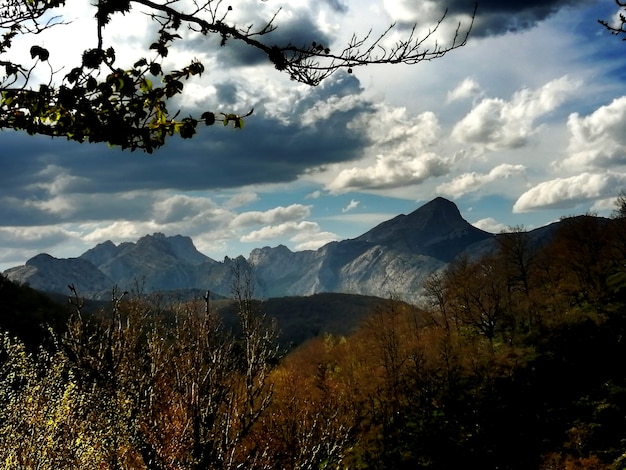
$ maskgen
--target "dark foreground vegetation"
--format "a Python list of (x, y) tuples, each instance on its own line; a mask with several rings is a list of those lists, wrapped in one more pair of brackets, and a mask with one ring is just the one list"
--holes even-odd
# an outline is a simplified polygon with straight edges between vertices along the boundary
[(521, 230), (499, 236), (499, 251), (479, 259), (460, 259), (426, 283), (430, 307), (422, 312), (397, 301), (379, 305), (353, 335), (323, 335), (282, 356), (276, 345), (276, 327), (254, 307), (248, 278), (243, 272), (233, 289), (239, 326), (235, 335), (204, 302), (181, 304), (174, 310), (132, 295), (117, 296), (109, 313), (87, 318), (75, 298), (72, 317), (36, 350), (8, 334), (3, 337), (0, 353), (0, 466), (7, 468), (200, 469), (269, 468), (440, 469), (475, 468), (487, 469), (598, 470), (626, 469), (626, 219), (584, 216), (565, 219), (551, 241), (539, 246)]

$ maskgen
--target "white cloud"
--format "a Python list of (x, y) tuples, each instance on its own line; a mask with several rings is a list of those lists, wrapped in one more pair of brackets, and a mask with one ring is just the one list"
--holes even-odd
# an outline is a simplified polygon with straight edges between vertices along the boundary
[(541, 183), (522, 194), (515, 203), (513, 207), (513, 212), (517, 213), (546, 208), (569, 208), (583, 202), (605, 198), (613, 194), (617, 194), (626, 182), (626, 173), (608, 173), (596, 174), (586, 173), (566, 178), (559, 178)]
[(314, 231), (319, 231), (319, 227), (317, 223), (307, 221), (295, 222), (292, 221), (279, 224), (279, 225), (266, 226), (258, 230), (253, 231), (248, 234), (241, 237), (240, 241), (245, 242), (255, 242), (291, 236), (297, 232), (304, 231), (309, 232)]
[(300, 231), (289, 240), (295, 244), (294, 249), (297, 250), (315, 250), (333, 241), (340, 240), (339, 236), (331, 232), (321, 231), (318, 226), (317, 230), (313, 229), (306, 231)]
[(491, 183), (495, 181), (501, 181), (504, 179), (508, 179), (514, 176), (519, 176), (524, 174), (526, 169), (523, 165), (501, 164), (492, 169), (488, 174), (482, 174), (474, 172), (462, 174), (451, 181), (437, 186), (437, 192), (442, 194), (457, 198), (465, 194), (483, 189), (483, 186)]
[(578, 113), (574, 113), (569, 116), (567, 125), (571, 135), (568, 149), (570, 156), (560, 163), (559, 167), (566, 169), (573, 168), (577, 169), (608, 168), (626, 164), (626, 95), (613, 100), (610, 104), (600, 107), (588, 116), (581, 117)]
[(364, 105), (364, 99), (358, 95), (349, 95), (341, 97), (334, 95), (322, 101), (317, 102), (309, 109), (302, 113), (300, 122), (306, 126), (312, 126), (321, 121), (325, 126), (329, 124), (333, 114), (340, 112), (346, 112)]
[(413, 116), (403, 107), (393, 107), (381, 104), (372, 106), (369, 112), (361, 113), (348, 124), (348, 129), (364, 136), (369, 144), (363, 151), (363, 158), (360, 164), (352, 167), (338, 165), (326, 172), (325, 188), (336, 195), (350, 190), (389, 190), (423, 182), (428, 178), (440, 176), (448, 173), (449, 169), (447, 160), (429, 150), (442, 144), (440, 126), (436, 115), (431, 112), (424, 112)]
[(472, 225), (480, 229), (490, 233), (499, 233), (507, 229), (506, 225), (501, 223), (490, 217), (484, 218), (472, 223)]
[(594, 213), (610, 213), (616, 209), (616, 194), (615, 196), (607, 198), (596, 200), (592, 206), (591, 205), (590, 211)]
[(242, 192), (230, 197), (224, 206), (228, 209), (233, 209), (241, 207), (253, 202), (259, 201), (259, 196), (253, 192)]
[(45, 190), (51, 195), (60, 195), (87, 187), (90, 181), (88, 178), (72, 175), (70, 171), (60, 166), (56, 165), (50, 164), (37, 173), (36, 177), (38, 182), (31, 185), (31, 188), (37, 188)]
[(390, 148), (393, 153), (414, 153), (419, 149), (425, 149), (434, 145), (440, 141), (441, 129), (436, 115), (432, 112), (425, 112), (411, 117), (405, 107), (393, 107), (383, 104), (376, 104), (372, 113), (362, 113), (350, 122), (347, 127), (367, 136), (368, 140), (372, 142), (372, 149)]
[(334, 193), (340, 193), (352, 190), (385, 189), (414, 184), (418, 184), (429, 178), (443, 175), (450, 171), (447, 162), (442, 158), (433, 153), (425, 153), (414, 158), (397, 156), (378, 155), (374, 165), (366, 168), (352, 168), (342, 170), (336, 178), (327, 185), (327, 189)]
[(491, 150), (495, 150), (519, 148), (527, 144), (530, 137), (537, 132), (535, 121), (540, 117), (555, 109), (574, 93), (582, 84), (566, 76), (551, 81), (537, 90), (523, 89), (514, 94), (511, 100), (507, 101), (497, 98), (484, 99), (453, 127), (452, 137), (461, 143), (481, 145)]
[(348, 205), (343, 208), (342, 209), (342, 213), (345, 213), (356, 208), (360, 205), (360, 201), (358, 201), (354, 199), (352, 199), (348, 204)]
[(277, 225), (264, 227), (241, 237), (240, 242), (254, 243), (283, 238), (287, 238), (294, 243), (296, 250), (314, 250), (330, 242), (338, 239), (337, 235), (329, 232), (322, 232), (318, 224), (314, 222), (305, 221), (299, 222), (287, 222)]
[(56, 196), (49, 199), (41, 200), (30, 200), (24, 201), (24, 206), (34, 208), (46, 213), (50, 214), (63, 219), (71, 217), (75, 212), (77, 206), (74, 203), (70, 197), (62, 196)]
[(154, 218), (156, 222), (163, 224), (192, 219), (197, 218), (201, 215), (210, 212), (218, 211), (218, 209), (213, 201), (207, 198), (193, 197), (181, 194), (172, 196), (157, 202), (153, 206)]
[(481, 88), (479, 84), (471, 77), (466, 77), (462, 82), (458, 84), (456, 88), (448, 92), (446, 101), (449, 103), (454, 101), (461, 100), (475, 96), (479, 95), (481, 92)]
[(240, 228), (255, 225), (273, 225), (302, 219), (306, 217), (310, 214), (311, 206), (306, 206), (299, 204), (293, 204), (286, 207), (281, 206), (265, 211), (255, 211), (245, 212), (238, 215), (233, 219), (230, 225), (233, 228)]
[(417, 3), (409, 0), (384, 0), (383, 3), (384, 9), (393, 21), (398, 21), (410, 23), (421, 21), (425, 18), (433, 20), (441, 16), (442, 13), (436, 2), (430, 1), (425, 1)]
[(92, 243), (100, 243), (108, 240), (123, 241), (134, 241), (149, 233), (161, 231), (163, 227), (153, 222), (115, 221), (111, 223), (94, 228), (89, 224), (82, 225), (84, 228), (91, 231), (82, 237), (85, 242)]

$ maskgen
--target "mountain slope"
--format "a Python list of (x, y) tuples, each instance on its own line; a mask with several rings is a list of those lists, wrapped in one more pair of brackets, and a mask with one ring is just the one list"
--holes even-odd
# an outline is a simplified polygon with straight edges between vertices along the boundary
[(69, 294), (68, 284), (72, 284), (80, 294), (90, 298), (102, 298), (110, 294), (110, 290), (116, 284), (113, 280), (88, 261), (80, 258), (59, 259), (47, 254), (40, 254), (28, 260), (24, 266), (12, 268), (4, 272), (5, 276), (12, 281), (29, 286), (37, 290)]
[(428, 256), (444, 261), (449, 262), (462, 251), (472, 244), (494, 236), (477, 228), (463, 219), (456, 205), (444, 198), (438, 197), (408, 215), (400, 215), (381, 224), (357, 238), (358, 240), (416, 254)]

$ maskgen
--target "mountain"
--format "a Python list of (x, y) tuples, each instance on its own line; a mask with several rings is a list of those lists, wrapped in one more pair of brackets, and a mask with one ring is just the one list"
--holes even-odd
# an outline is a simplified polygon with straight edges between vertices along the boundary
[(356, 239), (368, 243), (418, 255), (422, 255), (448, 262), (452, 260), (462, 251), (472, 244), (483, 240), (492, 238), (492, 235), (473, 226), (463, 219), (456, 205), (451, 201), (438, 197), (412, 213), (408, 215), (400, 215), (379, 225)]
[(233, 266), (246, 264), (254, 266), (254, 294), (261, 298), (310, 295), (325, 292), (347, 293), (385, 297), (394, 294), (410, 300), (417, 296), (424, 281), (431, 273), (443, 267), (461, 253), (487, 250), (494, 245), (495, 236), (478, 229), (465, 221), (454, 203), (439, 197), (407, 215), (400, 215), (380, 224), (357, 238), (330, 243), (314, 251), (293, 252), (284, 246), (256, 248), (247, 259), (241, 257), (218, 262), (200, 253), (189, 238), (180, 235), (169, 237), (159, 233), (144, 236), (135, 243), (126, 242), (116, 245), (110, 241), (99, 244), (77, 258), (61, 260), (47, 255), (38, 255), (22, 266), (9, 269), (4, 273), (9, 279), (27, 284), (39, 290), (67, 292), (67, 283), (74, 283), (82, 295), (93, 298), (107, 298), (114, 285), (126, 290), (135, 288), (148, 292), (163, 290), (190, 289), (209, 290), (219, 295), (230, 296)]
[(47, 254), (40, 254), (28, 260), (24, 266), (11, 268), (3, 273), (9, 280), (26, 285), (41, 291), (69, 293), (68, 285), (72, 284), (82, 295), (92, 298), (101, 298), (110, 294), (111, 288), (116, 284), (113, 280), (88, 261), (80, 258), (59, 259)]
[(122, 243), (117, 247), (109, 241), (99, 245), (81, 255), (79, 258), (91, 262), (104, 274), (115, 281), (120, 286), (134, 286), (149, 291), (178, 289), (198, 287), (196, 282), (199, 274), (207, 267), (217, 262), (197, 251), (190, 237), (179, 236), (167, 237), (159, 232), (152, 235), (145, 235), (135, 243)]
[(392, 294), (397, 294), (408, 300), (417, 296), (424, 281), (431, 273), (444, 266), (460, 253), (466, 250), (472, 251), (472, 245), (495, 240), (493, 235), (476, 228), (463, 219), (455, 204), (443, 198), (437, 198), (408, 215), (400, 215), (379, 225), (362, 235), (354, 239), (330, 243), (313, 252), (292, 252), (283, 246), (253, 250), (249, 258), (269, 296), (284, 295), (309, 295), (320, 292), (339, 292), (386, 297)]

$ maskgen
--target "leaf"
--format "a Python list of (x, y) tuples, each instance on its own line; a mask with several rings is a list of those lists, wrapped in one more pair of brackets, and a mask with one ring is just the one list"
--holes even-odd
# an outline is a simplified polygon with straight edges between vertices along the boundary
[(150, 73), (155, 76), (159, 75), (162, 71), (161, 65), (159, 63), (153, 62), (150, 65)]
[(140, 90), (144, 93), (148, 93), (151, 89), (152, 91), (152, 83), (149, 79), (145, 78), (141, 80), (140, 85)]
[(184, 87), (182, 83), (178, 81), (171, 81), (166, 85), (165, 90), (166, 96), (169, 98), (177, 94), (182, 92), (183, 88)]
[(205, 112), (201, 115), (201, 119), (204, 120), (206, 126), (214, 124), (216, 120), (215, 115), (213, 112)]
[(96, 89), (97, 85), (97, 80), (93, 77), (90, 76), (87, 80), (85, 85), (88, 92), (89, 90), (90, 92)]
[(43, 61), (47, 61), (49, 57), (49, 51), (39, 46), (32, 46), (30, 50), (30, 54), (33, 59), (36, 57)]
[(201, 75), (204, 71), (204, 67), (202, 63), (198, 62), (193, 62), (188, 68), (191, 75)]

